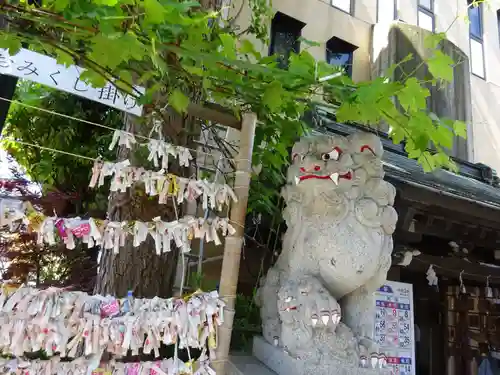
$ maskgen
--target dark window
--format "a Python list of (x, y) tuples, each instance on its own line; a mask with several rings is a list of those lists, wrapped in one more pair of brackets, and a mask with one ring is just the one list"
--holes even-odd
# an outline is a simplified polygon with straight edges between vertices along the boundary
[(469, 24), (470, 36), (482, 40), (483, 35), (482, 28), (482, 6), (480, 3), (476, 5), (472, 5), (473, 1), (472, 0), (468, 0), (468, 12)]
[(469, 27), (470, 39), (470, 58), (471, 72), (475, 75), (481, 78), (485, 78), (485, 62), (483, 40), (482, 10), (482, 3), (473, 4), (473, 0), (467, 0), (468, 8)]
[(434, 4), (434, 0), (419, 0), (418, 6), (418, 10), (417, 19), (418, 26), (429, 31), (434, 32), (435, 30), (435, 25)]
[(357, 47), (347, 42), (336, 37), (332, 37), (326, 44), (326, 59), (329, 64), (338, 66), (342, 67), (347, 75), (351, 77), (352, 75), (353, 53), (357, 48)]
[(300, 43), (301, 31), (305, 24), (295, 19), (280, 12), (277, 12), (273, 19), (271, 26), (271, 37), (269, 55), (278, 54), (279, 66), (282, 68), (287, 68), (291, 52), (299, 53), (300, 49)]

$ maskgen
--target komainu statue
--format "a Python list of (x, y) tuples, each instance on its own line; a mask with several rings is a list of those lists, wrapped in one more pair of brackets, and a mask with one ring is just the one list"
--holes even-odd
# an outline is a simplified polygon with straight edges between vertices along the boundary
[(287, 183), (282, 193), (286, 203), (284, 215), (288, 228), (283, 240), (283, 250), (276, 263), (262, 280), (256, 299), (261, 309), (264, 339), (269, 343), (282, 348), (293, 358), (315, 360), (332, 356), (351, 366), (377, 368), (385, 366), (385, 357), (373, 340), (374, 318), (373, 292), (384, 283), (391, 264), (392, 236), (396, 226), (397, 214), (393, 207), (396, 191), (391, 184), (383, 180), (384, 174), (382, 163), (383, 147), (378, 137), (370, 133), (359, 132), (347, 137), (319, 135), (302, 138), (293, 148), (291, 165), (288, 170)]

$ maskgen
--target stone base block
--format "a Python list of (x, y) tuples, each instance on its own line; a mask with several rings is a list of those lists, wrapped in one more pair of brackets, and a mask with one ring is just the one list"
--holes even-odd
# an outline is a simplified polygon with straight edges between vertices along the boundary
[(230, 358), (229, 363), (226, 367), (226, 374), (229, 375), (278, 375), (272, 371), (252, 356), (246, 355), (232, 355)]
[(305, 360), (295, 359), (284, 352), (281, 348), (271, 345), (263, 337), (255, 336), (253, 342), (253, 354), (257, 359), (279, 375), (390, 375), (389, 369), (377, 369), (354, 367), (335, 358), (322, 358), (320, 361), (316, 360)]

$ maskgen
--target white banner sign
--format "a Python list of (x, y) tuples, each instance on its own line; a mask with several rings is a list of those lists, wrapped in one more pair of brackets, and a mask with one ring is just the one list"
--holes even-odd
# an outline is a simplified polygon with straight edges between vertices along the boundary
[[(24, 49), (22, 49), (14, 56), (9, 55), (8, 50), (0, 49), (0, 73), (17, 77), (35, 82), (98, 102), (108, 106), (139, 116), (142, 114), (142, 106), (137, 103), (133, 96), (121, 93), (114, 84), (109, 81), (104, 88), (95, 88), (80, 80), (80, 75), (85, 69), (73, 65), (68, 68), (62, 65), (57, 64), (56, 60), (48, 56)], [(145, 92), (144, 88), (140, 87), (135, 88), (142, 93)]]

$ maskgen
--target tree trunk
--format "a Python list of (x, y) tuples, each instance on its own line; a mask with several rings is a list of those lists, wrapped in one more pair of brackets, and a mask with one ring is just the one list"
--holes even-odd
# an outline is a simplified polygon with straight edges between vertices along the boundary
[[(179, 252), (172, 246), (172, 252), (160, 256), (156, 256), (153, 240), (149, 236), (147, 241), (137, 248), (132, 247), (132, 239), (128, 240), (125, 247), (121, 248), (119, 254), (115, 255), (110, 251), (102, 251), (100, 259), (96, 285), (94, 292), (101, 294), (109, 294), (117, 296), (125, 296), (129, 290), (133, 291), (134, 296), (144, 298), (157, 296), (162, 297), (171, 297), (174, 284)], [(175, 213), (170, 199), (168, 205), (160, 206), (154, 199), (150, 200), (143, 194), (137, 196), (136, 191), (142, 187), (136, 186), (123, 193), (115, 193), (111, 194), (108, 207), (108, 219), (114, 221), (124, 221), (135, 220), (148, 221), (157, 216), (168, 221), (175, 220)], [(199, 120), (188, 116), (184, 116), (173, 113), (168, 113), (163, 132), (173, 138), (173, 144), (190, 147), (186, 134), (193, 134), (200, 131)], [(125, 130), (135, 133), (147, 135), (147, 131), (141, 131), (131, 115), (125, 115)], [(121, 147), (118, 152), (118, 161), (128, 158), (133, 166), (139, 166), (133, 152)], [(205, 9), (219, 9), (222, 4), (222, 0), (202, 0), (200, 4)], [(199, 93), (193, 92), (190, 99), (194, 102), (200, 102)], [(181, 217), (183, 211), (181, 207), (177, 207), (178, 213)], [(189, 176), (193, 172), (188, 170)], [(176, 171), (170, 170), (174, 174)]]
[[(178, 253), (172, 244), (172, 251), (158, 256), (155, 251), (153, 239), (149, 236), (143, 244), (135, 248), (131, 237), (129, 236), (124, 247), (120, 248), (120, 252), (115, 255), (111, 250), (101, 250), (98, 273), (94, 292), (103, 295), (109, 294), (119, 297), (126, 296), (128, 291), (132, 291), (135, 297), (150, 298), (155, 296), (164, 297), (170, 297), (174, 280)], [(176, 220), (171, 199), (166, 205), (159, 205), (156, 197), (150, 198), (144, 194), (143, 186), (134, 185), (124, 193), (111, 193), (108, 206), (108, 220), (115, 221), (149, 221), (158, 216), (167, 221)], [(128, 158), (133, 166), (141, 167), (143, 162), (137, 156), (137, 145), (134, 150), (129, 150), (124, 147), (119, 147), (117, 160), (121, 161)], [(149, 134), (144, 126), (139, 125), (132, 115), (124, 115), (125, 126), (124, 130), (137, 134)]]

